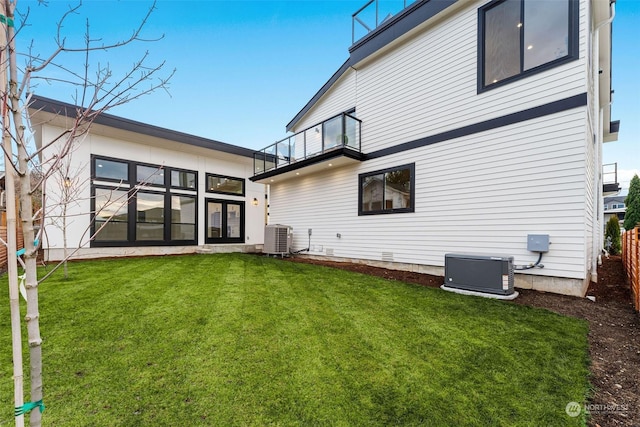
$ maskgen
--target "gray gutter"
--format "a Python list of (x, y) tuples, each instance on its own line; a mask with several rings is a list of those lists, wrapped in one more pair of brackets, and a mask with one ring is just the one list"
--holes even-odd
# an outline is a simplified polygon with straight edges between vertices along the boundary
[[(222, 142), (184, 133), (139, 122), (108, 114), (99, 114), (94, 121), (94, 123), (118, 129), (169, 140), (190, 145), (246, 157), (253, 158), (254, 150)], [(28, 109), (40, 111), (72, 118), (76, 118), (76, 110), (81, 107), (44, 97), (33, 95)]]
[(401, 11), (391, 19), (355, 43), (349, 48), (350, 56), (343, 64), (286, 126), (286, 131), (291, 131), (302, 118), (349, 68), (381, 49), (450, 6), (457, 2), (457, 0), (419, 0)]

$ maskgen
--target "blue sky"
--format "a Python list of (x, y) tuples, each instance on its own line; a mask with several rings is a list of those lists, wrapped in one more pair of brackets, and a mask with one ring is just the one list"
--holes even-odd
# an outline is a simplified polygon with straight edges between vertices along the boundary
[[(364, 0), (315, 1), (311, 0), (283, 1), (262, 0), (246, 1), (191, 1), (159, 0), (142, 36), (153, 38), (164, 35), (161, 41), (135, 44), (102, 57), (116, 71), (123, 71), (148, 50), (150, 65), (166, 61), (166, 75), (175, 67), (176, 73), (170, 82), (169, 94), (160, 91), (113, 110), (109, 113), (135, 120), (258, 150), (286, 136), (285, 126), (348, 57), (348, 48), (351, 43), (351, 15), (364, 4)], [(640, 171), (640, 31), (640, 0), (618, 0), (613, 39), (613, 88), (615, 92), (612, 120), (622, 120), (619, 141), (604, 145), (604, 163), (618, 162), (621, 183)], [(92, 35), (108, 42), (126, 38), (144, 15), (152, 2), (133, 0), (90, 0), (84, 2), (79, 14), (73, 17), (62, 30), (69, 46), (82, 43), (86, 18), (90, 21)], [(57, 22), (72, 1), (50, 0), (46, 7), (33, 0), (18, 0), (19, 10), (29, 9), (28, 26), (19, 33), (18, 51), (24, 52), (33, 39), (33, 51), (45, 56), (52, 52)], [(34, 93), (73, 103), (73, 90), (62, 85), (38, 82)], [(68, 56), (60, 59), (65, 64), (78, 64), (79, 59)]]

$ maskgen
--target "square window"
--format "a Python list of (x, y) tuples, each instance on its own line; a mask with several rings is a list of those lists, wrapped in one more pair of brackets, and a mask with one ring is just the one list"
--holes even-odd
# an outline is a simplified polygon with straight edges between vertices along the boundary
[(360, 175), (359, 178), (359, 215), (363, 215), (393, 213), (414, 212), (415, 184), (415, 164), (411, 164), (398, 167)]

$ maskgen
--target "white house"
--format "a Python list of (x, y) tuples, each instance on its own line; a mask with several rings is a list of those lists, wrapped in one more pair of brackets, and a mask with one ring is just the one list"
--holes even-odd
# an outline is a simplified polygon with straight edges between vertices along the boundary
[(607, 197), (604, 197), (604, 226), (603, 230), (606, 230), (606, 224), (612, 216), (616, 216), (619, 222), (621, 228), (621, 232), (625, 232), (623, 226), (626, 210), (625, 202), (626, 196), (611, 196)]
[[(253, 150), (108, 115), (98, 115), (87, 136), (77, 141), (71, 154), (69, 167), (50, 178), (45, 188), (47, 221), (44, 225), (43, 244), (46, 260), (61, 260), (64, 256), (63, 209), (66, 205), (66, 236), (68, 252), (79, 258), (231, 251), (257, 251), (263, 243), (266, 214), (265, 185), (250, 181), (253, 171)], [(73, 125), (76, 114), (76, 106), (45, 98), (35, 98), (30, 107), (31, 120), (37, 147), (44, 147)], [(45, 161), (55, 154), (59, 145), (55, 144), (44, 150), (42, 157)], [(74, 187), (73, 197), (64, 204), (63, 189), (65, 185)]]
[[(391, 16), (367, 25), (372, 30), (351, 45), (348, 59), (286, 126), (293, 135), (255, 154), (254, 182), (270, 184), (270, 223), (290, 225), (294, 231), (294, 250), (309, 248), (308, 255), (442, 275), (445, 253), (515, 256), (516, 264), (525, 265), (536, 261), (537, 254), (527, 251), (528, 234), (549, 234), (551, 245), (543, 260), (544, 267), (517, 273), (515, 286), (583, 296), (590, 280), (597, 280), (597, 264), (602, 244), (603, 209), (602, 202), (601, 151), (603, 142), (616, 140), (619, 122), (611, 122), (611, 25), (616, 9), (608, 0), (430, 0), (414, 2)], [(365, 23), (367, 7), (354, 15), (354, 29)], [(409, 192), (402, 204), (395, 201), (399, 184)], [(374, 194), (368, 189), (371, 182), (385, 183), (383, 191)]]

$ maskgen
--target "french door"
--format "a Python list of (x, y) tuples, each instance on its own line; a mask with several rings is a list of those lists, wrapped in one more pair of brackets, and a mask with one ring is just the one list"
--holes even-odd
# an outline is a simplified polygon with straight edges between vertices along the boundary
[(205, 243), (244, 243), (244, 225), (245, 221), (244, 216), (244, 202), (213, 199), (207, 199), (206, 204), (206, 208)]

